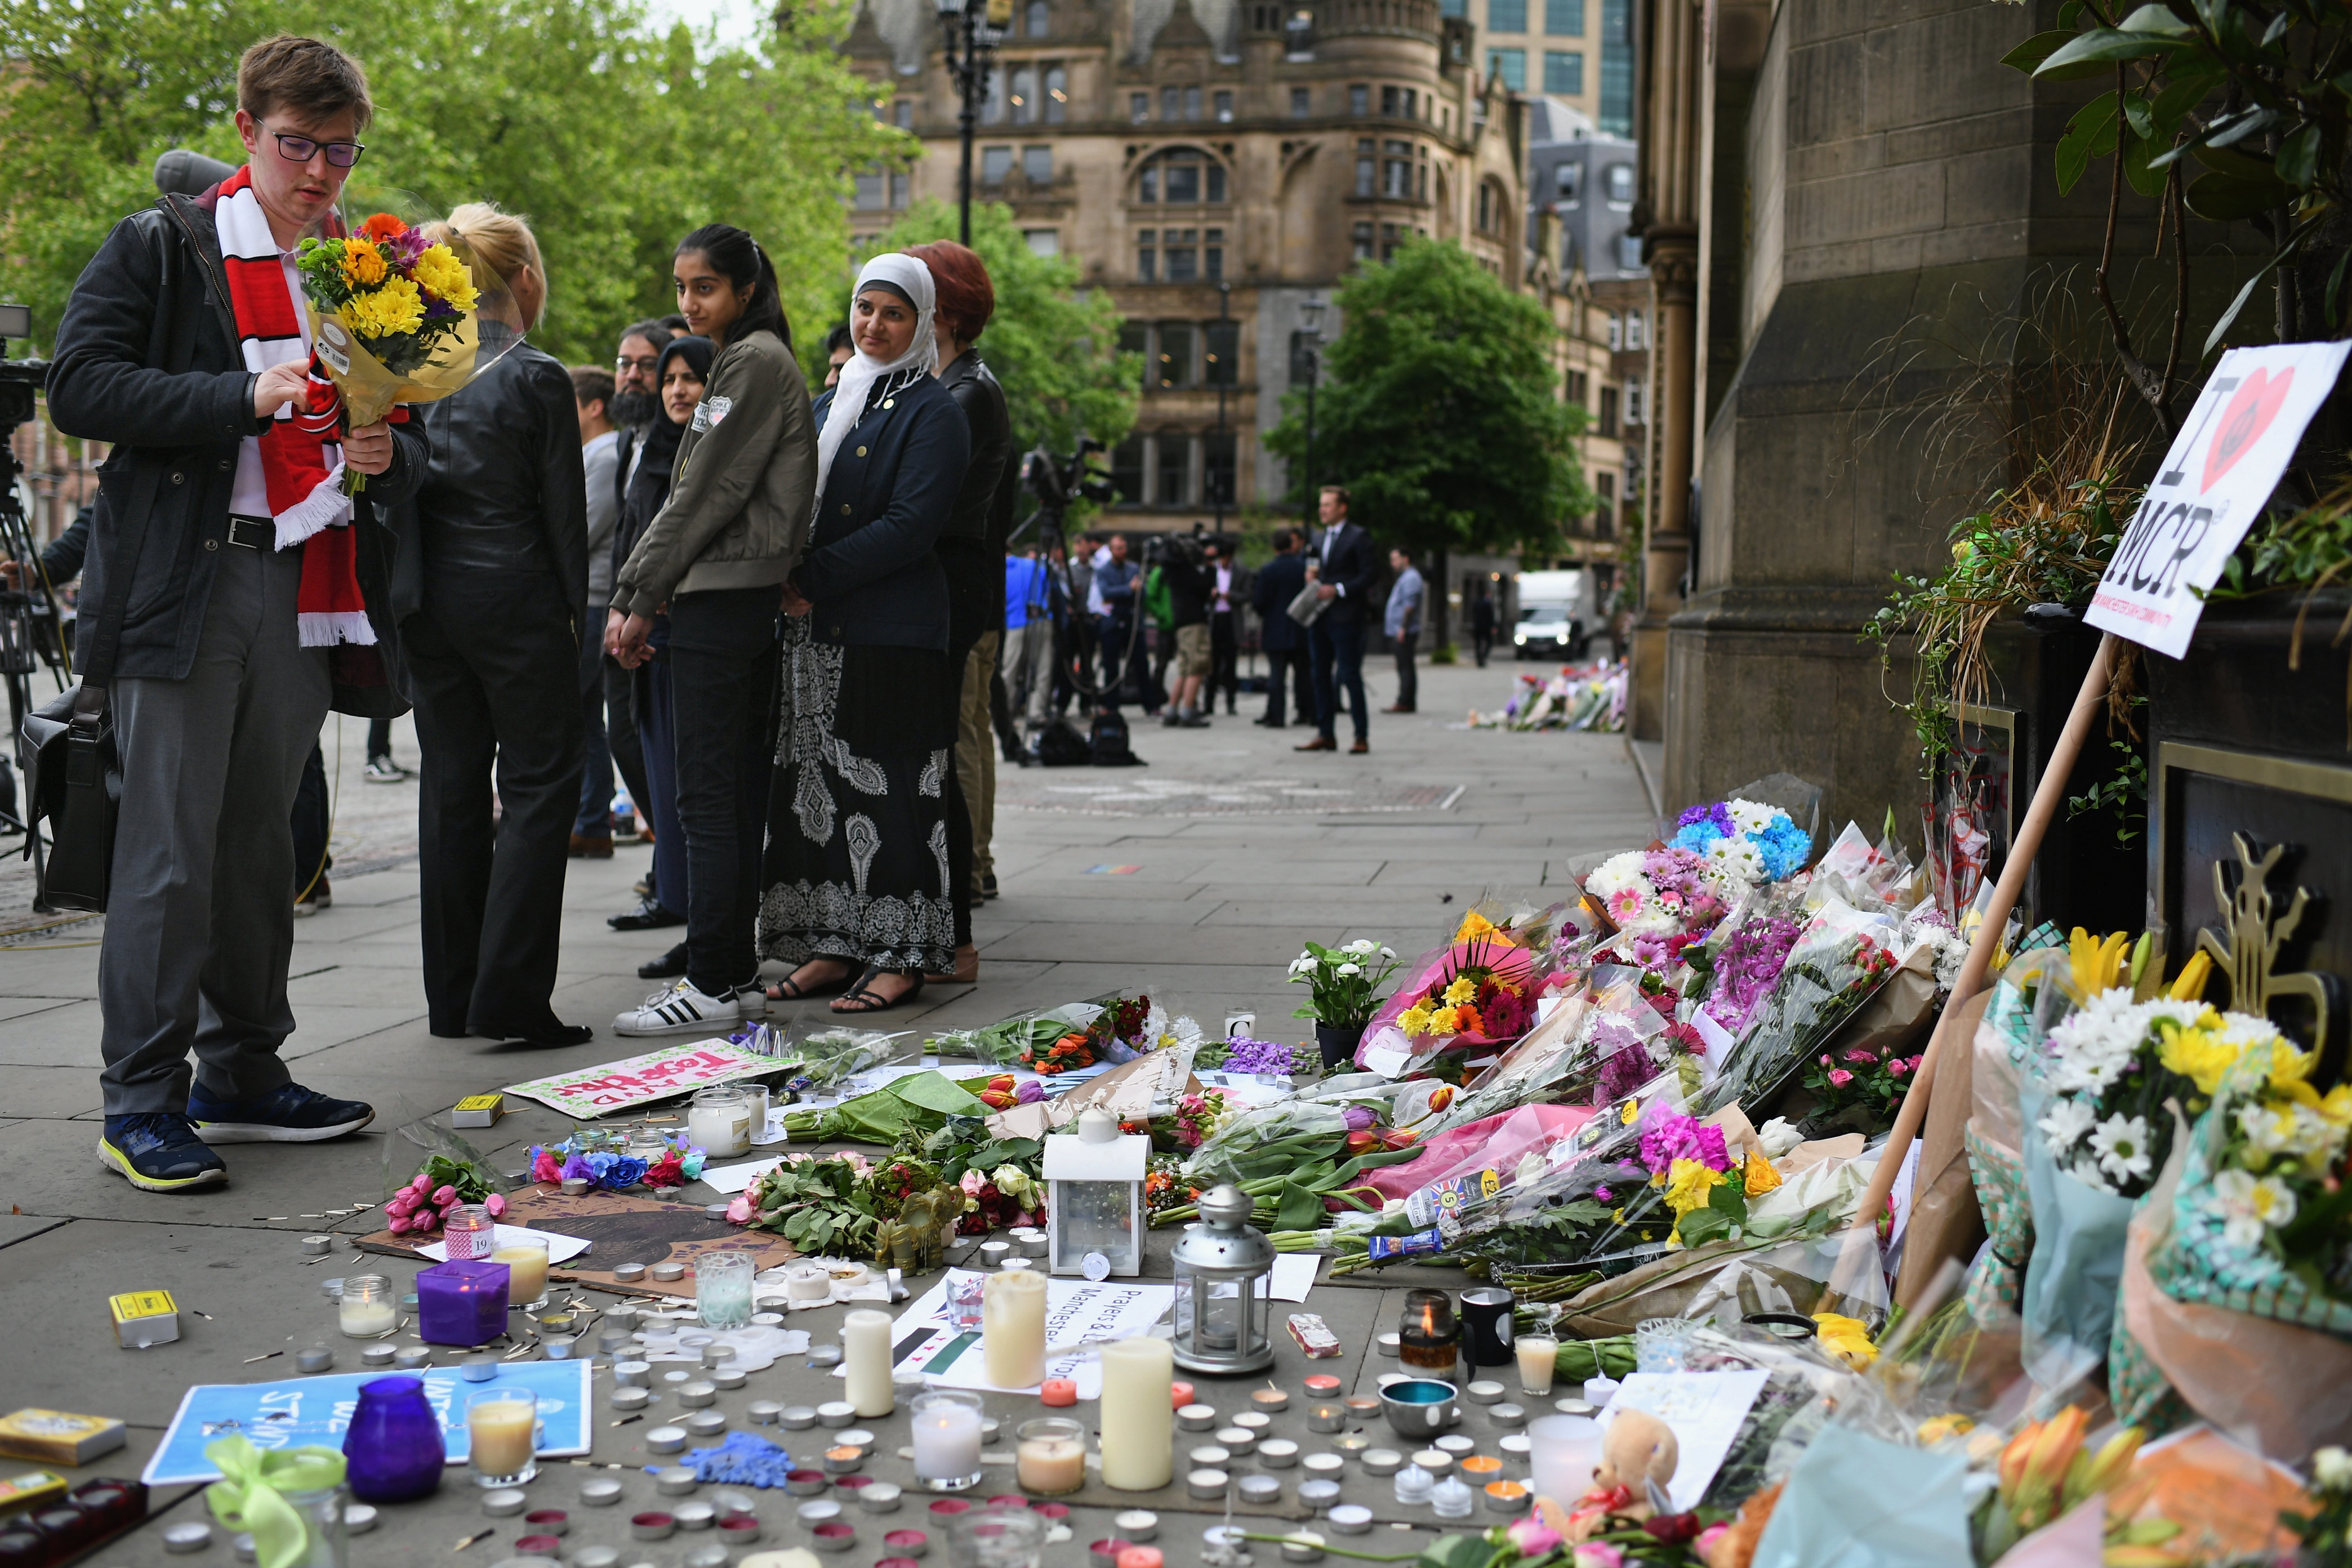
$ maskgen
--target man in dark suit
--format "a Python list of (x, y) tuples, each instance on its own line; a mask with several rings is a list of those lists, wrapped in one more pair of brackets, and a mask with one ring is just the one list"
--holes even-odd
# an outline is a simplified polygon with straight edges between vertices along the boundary
[(1337, 702), (1342, 688), (1349, 694), (1354, 734), (1351, 754), (1368, 753), (1368, 706), (1362, 680), (1363, 619), (1376, 572), (1367, 531), (1348, 521), (1349, 491), (1333, 484), (1321, 489), (1318, 511), (1325, 529), (1316, 551), (1319, 568), (1318, 592), (1327, 606), (1308, 631), (1316, 691), (1318, 736), (1295, 749), (1302, 751), (1336, 751)]
[(1265, 713), (1253, 722), (1277, 730), (1285, 726), (1286, 684), (1297, 685), (1301, 719), (1312, 720), (1315, 710), (1307, 668), (1307, 631), (1287, 615), (1288, 606), (1307, 584), (1307, 570), (1297, 534), (1287, 529), (1276, 531), (1272, 542), (1276, 553), (1257, 574), (1252, 601), (1261, 621), (1262, 650), (1267, 658), (1267, 704)]

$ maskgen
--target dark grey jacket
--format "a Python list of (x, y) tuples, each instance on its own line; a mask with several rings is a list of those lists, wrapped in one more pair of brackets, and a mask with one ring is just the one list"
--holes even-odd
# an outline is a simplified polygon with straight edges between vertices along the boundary
[[(79, 605), (79, 643), (85, 657), (110, 595), (128, 595), (115, 675), (183, 679), (192, 669), (225, 534), (239, 445), (269, 425), (252, 412), (254, 374), (243, 367), (208, 194), (159, 203), (118, 223), (79, 279), (58, 329), (47, 394), (51, 418), (68, 435), (115, 444), (103, 466)], [(364, 547), (375, 507), (408, 500), (425, 468), (425, 443), (413, 425), (394, 424), (394, 462), (384, 474), (372, 478), (353, 508)], [(143, 520), (143, 533), (126, 584), (114, 584), (109, 563), (121, 530), (133, 520)], [(395, 635), (364, 566), (361, 581), (381, 643)], [(337, 708), (353, 712), (343, 689), (350, 663), (373, 664), (365, 650), (339, 649)]]

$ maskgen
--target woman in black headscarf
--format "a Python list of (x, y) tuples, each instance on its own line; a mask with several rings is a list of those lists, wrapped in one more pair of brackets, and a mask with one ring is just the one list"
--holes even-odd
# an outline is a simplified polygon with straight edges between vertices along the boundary
[[(649, 811), (655, 832), (655, 909), (613, 918), (616, 930), (686, 924), (687, 846), (677, 810), (677, 779), (667, 646), (667, 617), (656, 616), (650, 639), (655, 656), (634, 672), (634, 705), (646, 775)], [(661, 410), (633, 452), (613, 545), (614, 570), (617, 574), (668, 499), (676, 458), (687, 426), (703, 395), (717, 350), (708, 338), (690, 336), (671, 341), (661, 353), (654, 380)], [(680, 942), (669, 952), (639, 967), (640, 978), (667, 978), (686, 973), (686, 943)]]

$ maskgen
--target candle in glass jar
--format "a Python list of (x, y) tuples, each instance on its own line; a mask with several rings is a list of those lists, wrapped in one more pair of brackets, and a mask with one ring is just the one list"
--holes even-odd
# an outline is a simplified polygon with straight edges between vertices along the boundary
[(1016, 1475), (1019, 1484), (1028, 1491), (1050, 1496), (1077, 1490), (1084, 1484), (1084, 1427), (1076, 1421), (1060, 1417), (1047, 1417), (1022, 1424), (1016, 1430)]
[(887, 1314), (872, 1309), (849, 1311), (844, 1319), (841, 1334), (846, 1385), (845, 1397), (859, 1417), (872, 1418), (888, 1415), (894, 1407), (891, 1371), (890, 1320)]
[(549, 1247), (543, 1239), (528, 1237), (500, 1244), (490, 1255), (491, 1261), (508, 1265), (509, 1271), (509, 1305), (519, 1307), (539, 1306), (546, 1299), (549, 1264)]
[(990, 1383), (1000, 1389), (1022, 1389), (1041, 1384), (1044, 1374), (1045, 1325), (1048, 1287), (1045, 1277), (1034, 1270), (1024, 1269), (996, 1273), (988, 1277), (983, 1289), (982, 1338), (985, 1368)]
[(488, 1485), (490, 1478), (511, 1479), (534, 1470), (536, 1400), (528, 1391), (503, 1390), (478, 1399), (467, 1408), (470, 1468)]
[(958, 1391), (937, 1391), (917, 1397), (910, 1421), (917, 1478), (938, 1489), (975, 1484), (982, 1472), (982, 1411), (978, 1397)]
[(1406, 1367), (1426, 1376), (1451, 1381), (1455, 1375), (1460, 1345), (1460, 1332), (1450, 1297), (1442, 1289), (1417, 1289), (1408, 1291), (1400, 1323), (1400, 1355)]
[(1540, 1396), (1549, 1393), (1555, 1376), (1558, 1349), (1557, 1341), (1547, 1336), (1527, 1336), (1517, 1340), (1514, 1346), (1522, 1393)]
[(1152, 1490), (1168, 1485), (1172, 1476), (1172, 1414), (1170, 1404), (1172, 1377), (1172, 1347), (1169, 1341), (1147, 1338), (1116, 1341), (1100, 1348), (1103, 1384), (1100, 1412), (1104, 1481), (1107, 1486), (1124, 1490)]
[(741, 1089), (732, 1085), (713, 1085), (697, 1090), (688, 1115), (688, 1135), (692, 1142), (702, 1147), (709, 1156), (739, 1156), (749, 1152), (751, 1134), (751, 1114), (749, 1102)]
[(345, 1336), (371, 1338), (391, 1333), (397, 1326), (398, 1315), (388, 1278), (378, 1275), (361, 1275), (345, 1280), (338, 1307), (339, 1328)]

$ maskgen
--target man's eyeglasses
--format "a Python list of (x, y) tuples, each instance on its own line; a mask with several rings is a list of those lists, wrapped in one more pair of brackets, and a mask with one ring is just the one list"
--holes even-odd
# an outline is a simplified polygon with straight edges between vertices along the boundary
[(334, 167), (348, 169), (355, 165), (364, 150), (363, 144), (353, 142), (323, 142), (296, 134), (273, 132), (281, 156), (289, 161), (304, 164), (323, 151), (328, 163)]
[(633, 370), (649, 378), (653, 376), (658, 368), (659, 361), (657, 357), (649, 357), (635, 359), (624, 356), (615, 361), (615, 374), (625, 375)]

